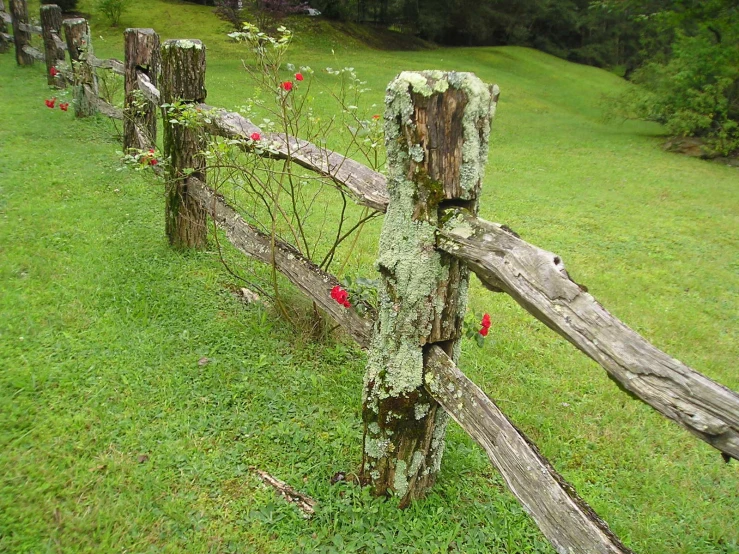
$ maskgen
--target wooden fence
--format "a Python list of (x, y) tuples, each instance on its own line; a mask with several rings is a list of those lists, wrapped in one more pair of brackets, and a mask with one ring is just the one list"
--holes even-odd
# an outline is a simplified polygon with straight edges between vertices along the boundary
[[(88, 23), (83, 19), (62, 20), (58, 6), (41, 6), (41, 29), (29, 25), (24, 0), (11, 0), (11, 18), (0, 1), (0, 23), (12, 22), (16, 59), (21, 66), (45, 58), (48, 67), (63, 67), (63, 53), (69, 54), (69, 66), (50, 85), (74, 87), (75, 112), (79, 118), (98, 112), (124, 121), (124, 148), (147, 149), (156, 142), (156, 109), (163, 103), (180, 102), (208, 112), (210, 123), (202, 129), (171, 124), (164, 109), (164, 151), (169, 163), (167, 178), (166, 231), (173, 247), (199, 247), (205, 244), (206, 220), (210, 216), (240, 252), (273, 266), (344, 329), (369, 354), (363, 405), (365, 432), (361, 477), (379, 494), (394, 492), (405, 506), (432, 486), (441, 461), (446, 422), (450, 416), (483, 447), (508, 486), (559, 553), (623, 553), (630, 552), (542, 455), (536, 447), (457, 366), (469, 275), (473, 271), (490, 291), (507, 293), (529, 312), (602, 366), (618, 385), (721, 452), (726, 461), (739, 458), (739, 395), (662, 352), (611, 314), (582, 287), (569, 278), (561, 257), (527, 243), (506, 227), (477, 217), (478, 195), (488, 151), (488, 134), (499, 92), (468, 73), (404, 72), (389, 85), (384, 123), (389, 156), (386, 176), (343, 156), (289, 135), (266, 133), (239, 114), (205, 105), (205, 46), (198, 40), (168, 40), (160, 47), (158, 35), (152, 29), (126, 29), (124, 62), (94, 57)], [(206, 168), (199, 154), (209, 135), (243, 140), (256, 131), (277, 146), (269, 155), (288, 160), (328, 178), (349, 192), (356, 203), (385, 213), (378, 261), (382, 278), (378, 311), (364, 317), (335, 303), (329, 293), (339, 280), (302, 256), (294, 247), (251, 226), (206, 181)], [(125, 77), (125, 101), (123, 111), (99, 98), (96, 71), (109, 69)], [(44, 36), (44, 54), (29, 45), (30, 34)], [(4, 28), (0, 28), (4, 44), (11, 39)], [(58, 35), (63, 27), (65, 42)]]

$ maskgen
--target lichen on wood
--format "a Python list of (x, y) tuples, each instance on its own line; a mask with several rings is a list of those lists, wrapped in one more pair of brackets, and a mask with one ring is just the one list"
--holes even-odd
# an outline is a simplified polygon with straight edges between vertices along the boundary
[(457, 355), (467, 297), (468, 272), (464, 264), (436, 249), (436, 232), (444, 202), (461, 202), (475, 210), (486, 158), (490, 119), (494, 105), (492, 91), (471, 73), (403, 72), (388, 86), (386, 101), (387, 182), (390, 199), (381, 234), (377, 265), (384, 283), (380, 291), (378, 320), (369, 356), (364, 385), (363, 412), (365, 431), (362, 478), (372, 484), (376, 494), (393, 493), (400, 497), (402, 506), (424, 493), (433, 483), (441, 463), (447, 415), (423, 387), (424, 353), (430, 344), (439, 344), (448, 354)]

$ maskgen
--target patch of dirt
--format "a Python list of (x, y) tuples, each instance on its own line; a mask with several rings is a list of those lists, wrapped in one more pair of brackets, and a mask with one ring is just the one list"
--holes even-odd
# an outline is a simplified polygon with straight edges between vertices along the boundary
[(732, 156), (722, 156), (710, 150), (703, 139), (696, 137), (672, 137), (665, 142), (663, 146), (664, 150), (685, 155), (691, 157), (714, 161), (735, 167), (739, 167), (739, 153)]

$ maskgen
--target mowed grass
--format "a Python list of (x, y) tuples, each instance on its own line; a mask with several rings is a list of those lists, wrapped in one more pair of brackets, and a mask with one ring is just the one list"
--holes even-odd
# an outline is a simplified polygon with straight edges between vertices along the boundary
[[(314, 343), (279, 320), (271, 311), (242, 305), (229, 292), (237, 283), (224, 269), (215, 250), (180, 254), (170, 250), (164, 237), (162, 188), (131, 171), (118, 171), (117, 144), (108, 121), (80, 119), (42, 105), (48, 94), (41, 66), (20, 70), (9, 53), (0, 57), (0, 373), (0, 552), (553, 552), (479, 449), (457, 426), (451, 426), (441, 476), (431, 495), (401, 513), (393, 500), (373, 499), (355, 486), (329, 483), (334, 472), (356, 470), (361, 454), (360, 404), (364, 354), (343, 342)], [(629, 93), (621, 80), (607, 73), (520, 48), (438, 49), (410, 52), (371, 51), (319, 21), (305, 18), (291, 22), (300, 31), (290, 60), (297, 65), (354, 67), (370, 88), (364, 108), (381, 110), (384, 86), (401, 70), (434, 68), (472, 71), (503, 90), (494, 125), (482, 209), (483, 217), (508, 224), (526, 239), (563, 257), (571, 274), (612, 311), (662, 349), (734, 390), (739, 390), (739, 317), (739, 170), (661, 152), (658, 127), (644, 124), (603, 124), (601, 93)], [(483, 350), (466, 342), (461, 366), (533, 440), (628, 545), (640, 553), (739, 553), (739, 463), (723, 464), (719, 454), (655, 412), (621, 393), (598, 367), (504, 296), (491, 294), (473, 282), (472, 309), (491, 313), (495, 326)], [(243, 104), (252, 89), (241, 68), (242, 50), (225, 39), (226, 28), (206, 8), (173, 2), (136, 1), (122, 26), (154, 26), (164, 38), (201, 38), (208, 47), (208, 102), (229, 108)], [(318, 515), (310, 522), (258, 481), (250, 467), (264, 469), (319, 500)], [(93, 18), (93, 44), (99, 57), (122, 57), (121, 33)], [(364, 237), (350, 271), (371, 276), (379, 226), (374, 226)], [(258, 267), (229, 252), (225, 254), (242, 271), (263, 275)], [(333, 108), (317, 94), (316, 105), (327, 113)], [(317, 72), (317, 86), (332, 81)]]

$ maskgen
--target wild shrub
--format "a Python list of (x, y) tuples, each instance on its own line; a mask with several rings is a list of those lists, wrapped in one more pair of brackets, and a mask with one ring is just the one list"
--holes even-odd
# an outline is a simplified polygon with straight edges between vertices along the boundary
[(117, 27), (123, 14), (128, 8), (129, 0), (98, 0), (96, 7), (98, 12), (104, 16), (112, 27)]

